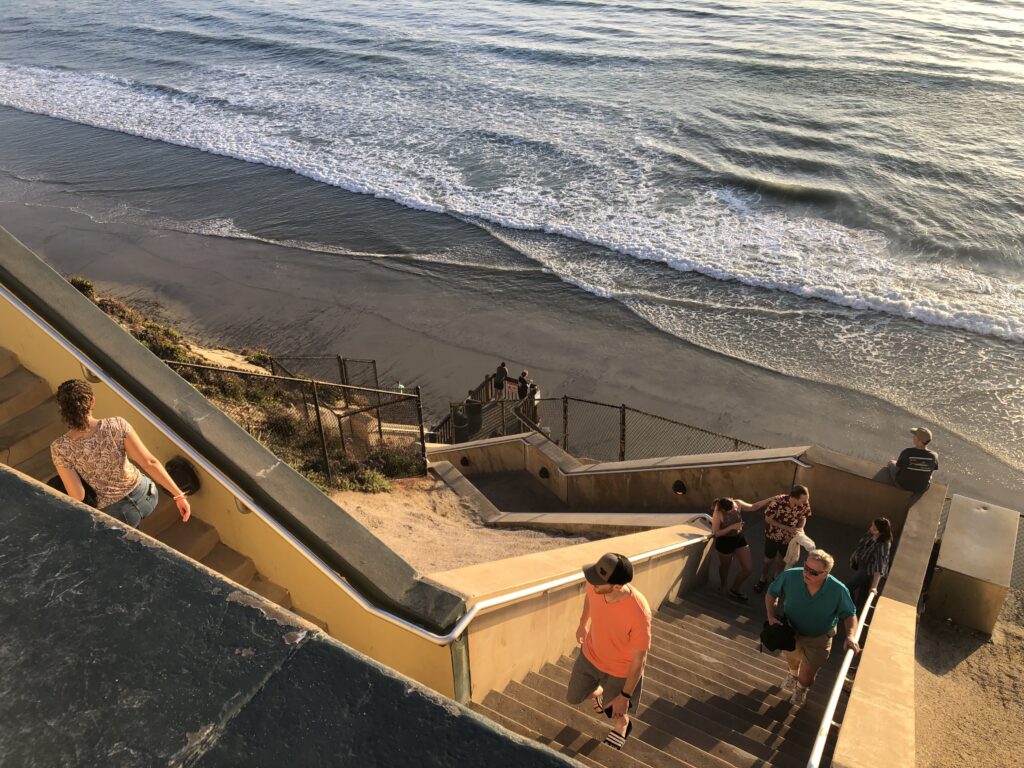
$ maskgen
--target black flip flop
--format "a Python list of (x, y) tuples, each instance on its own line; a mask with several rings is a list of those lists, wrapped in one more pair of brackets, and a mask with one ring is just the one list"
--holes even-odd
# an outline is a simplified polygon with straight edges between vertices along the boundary
[(616, 730), (612, 729), (602, 742), (620, 751), (625, 744), (633, 728), (633, 722), (631, 718), (627, 724), (625, 734), (619, 734)]

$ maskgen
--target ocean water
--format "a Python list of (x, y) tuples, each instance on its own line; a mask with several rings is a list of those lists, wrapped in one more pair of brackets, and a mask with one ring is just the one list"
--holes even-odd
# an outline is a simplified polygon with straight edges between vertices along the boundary
[[(315, 3), (296, 0), (78, 2), (6, 0), (0, 39), (0, 106), (7, 107), (0, 152), (0, 196), (28, 201), (67, 199), (99, 220), (134, 220), (218, 236), (258, 238), (318, 250), (447, 262), (480, 271), (481, 280), (499, 279), (502, 271), (553, 273), (569, 285), (621, 303), (654, 327), (695, 344), (769, 369), (868, 393), (895, 403), (1024, 469), (1024, 2), (695, 1), (509, 0)], [(350, 247), (351, 207), (337, 214), (331, 189), (395, 201), (416, 217), (402, 238)], [(130, 136), (202, 151), (176, 158)], [(41, 127), (28, 113), (66, 121)]]

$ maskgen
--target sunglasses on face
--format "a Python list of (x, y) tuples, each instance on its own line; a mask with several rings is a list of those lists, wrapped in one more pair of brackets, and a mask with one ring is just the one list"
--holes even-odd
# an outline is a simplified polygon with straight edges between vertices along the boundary
[(827, 572), (824, 570), (816, 570), (807, 565), (804, 566), (804, 571), (808, 573), (809, 575), (814, 576), (819, 576)]

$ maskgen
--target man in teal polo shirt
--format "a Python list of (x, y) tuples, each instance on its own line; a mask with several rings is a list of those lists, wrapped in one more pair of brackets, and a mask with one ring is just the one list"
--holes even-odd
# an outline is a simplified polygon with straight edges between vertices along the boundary
[(825, 550), (817, 549), (809, 553), (805, 566), (786, 570), (776, 578), (766, 592), (765, 601), (768, 620), (772, 625), (781, 623), (775, 614), (781, 599), (782, 611), (796, 632), (796, 649), (791, 652), (784, 652), (789, 668), (789, 675), (782, 689), (793, 692), (789, 701), (799, 707), (805, 703), (809, 686), (813, 683), (819, 669), (827, 661), (839, 619), (843, 619), (846, 631), (845, 646), (859, 653), (860, 647), (854, 640), (857, 628), (856, 608), (846, 586), (830, 574), (835, 560)]

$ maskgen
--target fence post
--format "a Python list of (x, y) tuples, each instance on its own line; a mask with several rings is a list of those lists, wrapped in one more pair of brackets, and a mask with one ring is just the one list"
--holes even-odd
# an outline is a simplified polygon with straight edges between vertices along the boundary
[(564, 395), (562, 397), (562, 408), (563, 412), (562, 417), (562, 434), (563, 432), (562, 446), (564, 450), (568, 451), (568, 434), (569, 430), (568, 413), (568, 396)]
[(325, 433), (323, 428), (320, 410), (320, 405), (316, 381), (312, 381), (311, 384), (317, 425), (319, 432), (323, 454), (325, 474), (329, 484), (333, 482)]
[(427, 454), (425, 442), (425, 431), (424, 426), (421, 393), (420, 387), (417, 385), (415, 388), (416, 400), (417, 416), (419, 424), (420, 441), (422, 458), (422, 464), (423, 474), (427, 473)]
[(501, 435), (504, 436), (507, 434), (507, 423), (505, 407), (505, 400), (500, 400), (501, 422)]
[[(336, 355), (339, 371), (339, 380), (342, 385), (347, 385), (344, 362), (342, 356)], [(344, 404), (347, 408), (349, 404), (348, 397), (348, 393), (346, 389), (342, 389), (342, 398)]]
[(626, 454), (626, 405), (622, 404), (620, 407), (620, 425), (619, 448), (619, 460), (624, 462)]

